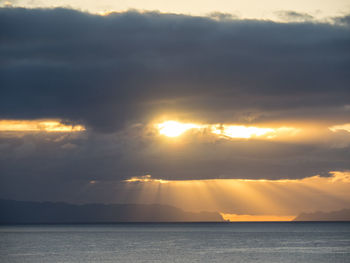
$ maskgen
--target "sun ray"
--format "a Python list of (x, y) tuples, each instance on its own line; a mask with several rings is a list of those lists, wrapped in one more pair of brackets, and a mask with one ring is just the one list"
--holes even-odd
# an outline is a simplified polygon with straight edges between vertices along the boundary
[(131, 180), (125, 181), (132, 190), (134, 184), (138, 189), (142, 188), (142, 194), (138, 200), (145, 202), (151, 203), (155, 201), (155, 195), (160, 203), (172, 205), (190, 211), (216, 211), (226, 215), (227, 213), (227, 219), (235, 221), (276, 221), (274, 220), (282, 221), (287, 220), (303, 211), (310, 212), (316, 209), (321, 210), (341, 209), (342, 207), (350, 202), (350, 195), (348, 191), (350, 172), (332, 172), (330, 177), (326, 177), (314, 176), (302, 179), (293, 179), (273, 180), (265, 179), (261, 180), (245, 179), (218, 179), (196, 180), (172, 180), (156, 179), (149, 176), (135, 177)]

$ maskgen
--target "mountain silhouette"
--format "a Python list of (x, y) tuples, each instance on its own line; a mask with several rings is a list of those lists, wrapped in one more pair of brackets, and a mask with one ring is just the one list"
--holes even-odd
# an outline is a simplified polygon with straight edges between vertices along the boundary
[(302, 213), (296, 217), (293, 221), (350, 221), (350, 209), (345, 209), (341, 210), (328, 212), (323, 212), (319, 211), (311, 213)]
[(156, 204), (88, 204), (80, 205), (58, 202), (34, 202), (26, 201), (0, 200), (0, 223), (4, 224), (55, 223), (103, 223), (126, 222), (219, 222), (224, 221), (221, 215), (216, 212), (187, 212), (173, 206)]

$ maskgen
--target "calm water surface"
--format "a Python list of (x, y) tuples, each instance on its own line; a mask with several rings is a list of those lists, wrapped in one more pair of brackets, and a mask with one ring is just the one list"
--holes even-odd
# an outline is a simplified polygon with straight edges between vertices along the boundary
[(186, 224), (125, 224), (103, 225), (54, 225), (0, 226), (0, 262), (28, 262), (33, 263), (50, 262), (238, 262), (264, 262), (268, 263), (277, 262), (309, 262), (346, 263), (350, 262), (350, 223), (215, 223), (190, 223)]

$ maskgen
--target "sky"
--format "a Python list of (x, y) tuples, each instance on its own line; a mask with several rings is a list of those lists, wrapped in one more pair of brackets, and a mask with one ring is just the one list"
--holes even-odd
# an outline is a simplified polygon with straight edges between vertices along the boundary
[[(102, 0), (98, 1), (88, 0), (9, 0), (0, 0), (1, 6), (11, 6), (31, 8), (43, 8), (60, 7), (71, 8), (94, 13), (104, 13), (114, 11), (125, 11), (131, 9), (136, 9), (142, 11), (158, 11), (164, 13), (171, 13), (201, 16), (220, 13), (241, 18), (258, 19), (268, 19), (284, 21), (291, 19), (326, 19), (330, 17), (347, 15), (350, 11), (350, 2), (346, 0), (296, 0), (292, 1), (284, 0), (247, 0), (243, 1), (235, 0), (180, 0), (176, 1), (164, 0), (149, 0), (145, 1), (139, 0)], [(291, 12), (291, 17), (285, 17), (285, 12)], [(304, 17), (299, 16), (304, 14)]]
[(350, 207), (350, 113), (350, 5), (348, 1), (291, 1), (239, 1), (163, 1), (68, 1), (0, 1), (0, 198), (37, 201), (63, 201), (73, 203), (154, 203), (169, 204), (191, 211), (218, 211), (230, 218), (275, 216), (289, 218), (303, 212), (336, 210)]

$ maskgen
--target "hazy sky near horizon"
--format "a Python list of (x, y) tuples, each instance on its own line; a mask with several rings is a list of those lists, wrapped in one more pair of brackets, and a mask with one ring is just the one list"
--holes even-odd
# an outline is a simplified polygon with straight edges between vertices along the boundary
[[(198, 10), (195, 0), (186, 5), (181, 2), (171, 5), (149, 1), (147, 7), (140, 1), (97, 1), (42, 1), (1, 1), (0, 16), (0, 185), (0, 198), (24, 200), (47, 200), (75, 202), (161, 202), (182, 206), (173, 191), (192, 193), (191, 187), (203, 196), (205, 192), (212, 200), (208, 209), (229, 213), (272, 213), (290, 215), (303, 211), (339, 209), (349, 207), (348, 176), (350, 165), (350, 20), (347, 1), (294, 1), (267, 1), (264, 8), (252, 1), (244, 2), (236, 13), (234, 1), (204, 2)], [(241, 210), (244, 201), (242, 189), (251, 189), (251, 205)], [(196, 210), (200, 203), (191, 203), (190, 193), (182, 208)], [(279, 204), (267, 206), (264, 212), (259, 201), (263, 197), (268, 205), (278, 198), (283, 198)], [(123, 11), (130, 7), (163, 12)], [(37, 9), (55, 6), (76, 8)], [(332, 180), (334, 174), (341, 175), (342, 180)], [(131, 178), (142, 178), (134, 182), (125, 182)], [(175, 182), (193, 182), (190, 186)]]
[[(248, 0), (244, 1), (234, 0), (193, 0), (189, 1), (181, 0), (176, 1), (164, 0), (149, 0), (145, 1), (139, 0), (104, 0), (100, 1), (84, 0), (47, 0), (43, 1), (39, 0), (1, 0), (0, 3), (4, 6), (14, 6), (31, 8), (46, 7), (60, 7), (71, 8), (94, 13), (99, 13), (115, 11), (125, 11), (129, 9), (133, 9), (151, 11), (159, 11), (165, 13), (172, 13), (203, 16), (211, 13), (218, 12), (228, 14), (242, 18), (257, 19), (261, 19), (284, 20), (283, 11), (291, 11), (319, 19), (323, 19), (336, 16), (342, 16), (350, 13), (350, 3), (346, 0), (296, 0), (292, 1), (280, 0), (267, 0), (263, 1), (255, 0)], [(301, 17), (294, 16), (295, 19), (300, 19)]]

